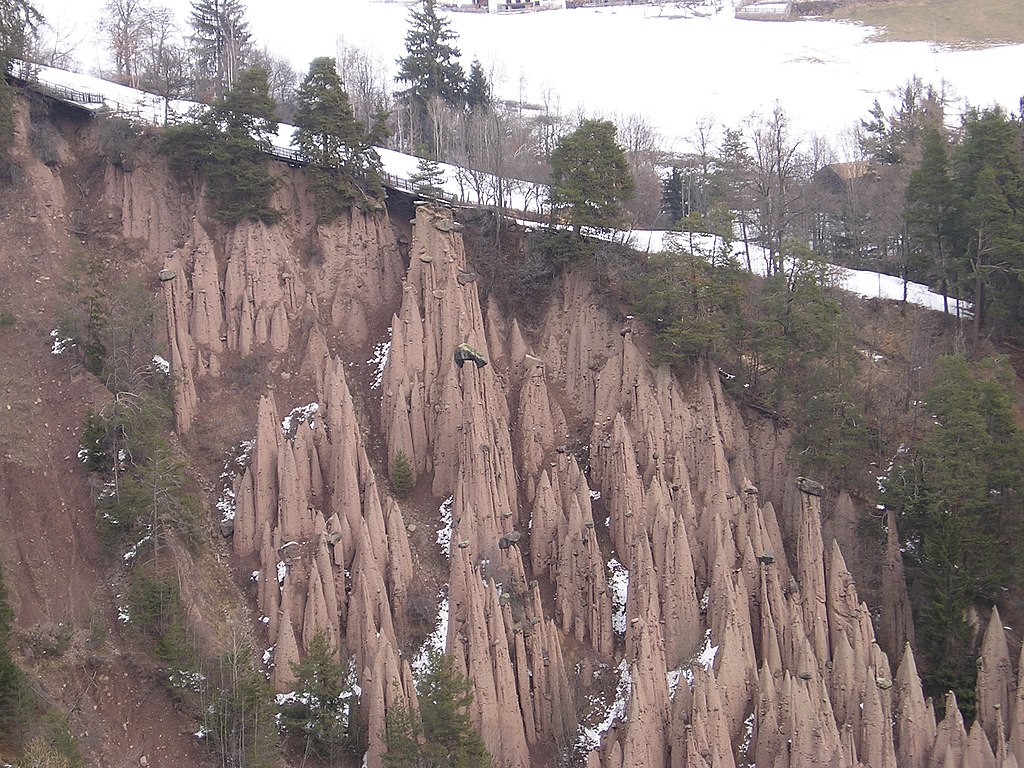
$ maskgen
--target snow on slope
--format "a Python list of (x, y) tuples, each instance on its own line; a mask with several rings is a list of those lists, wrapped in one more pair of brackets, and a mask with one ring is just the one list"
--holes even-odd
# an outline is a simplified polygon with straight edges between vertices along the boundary
[[(168, 118), (182, 118), (199, 105), (185, 101), (172, 101), (166, 104), (160, 97), (93, 77), (41, 66), (38, 71), (38, 78), (41, 82), (102, 96), (107, 106), (114, 110), (152, 124), (161, 125)], [(903, 299), (903, 282), (898, 278), (871, 272), (839, 268), (841, 287), (858, 295), (871, 298)], [(677, 232), (635, 230), (628, 232), (612, 232), (610, 238), (628, 243), (638, 250), (652, 253), (665, 250), (670, 239), (681, 237)], [(391, 150), (378, 148), (385, 172), (407, 181), (415, 172), (419, 161), (416, 157)], [(908, 283), (907, 299), (912, 303), (936, 310), (943, 310), (944, 298), (920, 284)], [(440, 163), (444, 175), (443, 189), (458, 199), (476, 202), (458, 181), (458, 167)], [(291, 149), (291, 138), (295, 129), (292, 125), (281, 124), (273, 141), (276, 148)], [(751, 266), (756, 273), (764, 274), (768, 261), (763, 249), (751, 245)], [(707, 235), (686, 236), (692, 245), (708, 250), (714, 247), (713, 236)], [(521, 190), (513, 193), (512, 208), (526, 210), (526, 202)], [(955, 311), (955, 301), (949, 300), (951, 311)], [(746, 254), (737, 253), (742, 262)], [(521, 222), (534, 227), (534, 222)]]
[[(996, 102), (1015, 109), (1020, 95), (1019, 81), (1009, 73), (1024, 71), (1024, 45), (999, 46), (981, 50), (956, 50), (923, 43), (871, 42), (872, 29), (838, 22), (769, 23), (734, 19), (732, 3), (727, 0), (719, 13), (685, 18), (672, 6), (615, 6), (496, 16), (466, 13), (449, 13), (467, 67), (475, 56), (493, 72), (499, 97), (541, 103), (547, 94), (568, 115), (581, 108), (588, 113), (645, 114), (666, 139), (681, 149), (699, 117), (713, 117), (719, 125), (736, 126), (753, 113), (768, 113), (777, 101), (786, 109), (798, 135), (822, 135), (834, 140), (865, 115), (875, 97), (888, 102), (890, 92), (915, 74), (936, 85), (946, 83), (947, 94), (980, 106)], [(409, 4), (403, 2), (292, 0), (285, 11), (277, 0), (248, 0), (248, 15), (255, 38), (303, 72), (314, 55), (335, 55), (338, 38), (377, 53), (383, 65), (393, 76), (396, 60), (403, 54)], [(41, 10), (65, 29), (94, 30), (102, 5), (101, 0), (40, 0)], [(100, 59), (95, 32), (79, 58), (89, 68)], [(189, 12), (188, 0), (167, 0), (183, 25)]]

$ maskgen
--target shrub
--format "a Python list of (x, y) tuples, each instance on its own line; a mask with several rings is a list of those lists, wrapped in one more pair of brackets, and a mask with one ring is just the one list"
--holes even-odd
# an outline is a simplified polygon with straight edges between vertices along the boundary
[(415, 486), (416, 482), (415, 473), (407, 457), (403, 451), (398, 451), (395, 456), (392, 462), (390, 476), (393, 488), (397, 496), (404, 498), (410, 494)]
[(30, 126), (29, 136), (31, 149), (34, 155), (47, 166), (57, 166), (60, 161), (60, 149), (62, 140), (58, 131), (49, 122), (33, 123)]
[(99, 121), (99, 137), (98, 141), (100, 151), (110, 164), (128, 173), (135, 169), (140, 135), (139, 128), (129, 121), (119, 117), (110, 117)]

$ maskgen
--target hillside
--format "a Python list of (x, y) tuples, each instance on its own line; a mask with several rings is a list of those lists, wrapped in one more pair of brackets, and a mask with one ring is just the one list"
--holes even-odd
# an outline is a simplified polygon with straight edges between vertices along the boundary
[[(232, 657), (235, 683), (255, 666), (280, 696), (296, 690), (299, 663), (322, 637), (349, 668), (353, 729), (362, 734), (338, 763), (383, 767), (386, 731), (396, 714), (418, 709), (415, 661), (431, 630), (473, 684), (470, 719), (499, 766), (846, 766), (1017, 765), (1024, 760), (1024, 688), (1016, 685), (1006, 631), (994, 612), (984, 636), (976, 722), (968, 732), (953, 699), (938, 722), (916, 672), (898, 541), (893, 531), (880, 559), (847, 559), (864, 501), (796, 476), (787, 429), (730, 396), (709, 362), (682, 373), (650, 363), (650, 336), (579, 269), (564, 271), (527, 319), (509, 315), (498, 300), (500, 280), (481, 290), (487, 251), (471, 252), (458, 212), (391, 194), (386, 212), (349, 211), (330, 224), (317, 222), (303, 170), (274, 164), (281, 222), (223, 226), (208, 215), (195, 179), (175, 178), (144, 135), (129, 167), (104, 159), (101, 127), (88, 116), (18, 100), (14, 154), (0, 220), (0, 350), (0, 551), (17, 623), (18, 658), (51, 709), (65, 716), (87, 765), (199, 766), (218, 762), (203, 700), (167, 678), (178, 670), (212, 679)], [(110, 406), (112, 390), (71, 349), (54, 355), (52, 334), (76, 305), (88, 307), (87, 287), (141, 286), (133, 295), (157, 321), (146, 343), (169, 361), (174, 429), (160, 428), (200, 502), (197, 527), (170, 515), (164, 528), (113, 552), (100, 517), (103, 487), (79, 458), (87, 415)], [(120, 620), (141, 572), (173, 582), (180, 595), (184, 653), (156, 658), (138, 617)], [(862, 603), (851, 570), (876, 573), (877, 605)], [(400, 455), (415, 473), (415, 487), (400, 499), (392, 482)], [(455, 366), (454, 351), (468, 341), (489, 364)], [(259, 764), (250, 743), (227, 760)], [(927, 335), (929, 320), (896, 320)], [(448, 515), (447, 552), (437, 544)]]

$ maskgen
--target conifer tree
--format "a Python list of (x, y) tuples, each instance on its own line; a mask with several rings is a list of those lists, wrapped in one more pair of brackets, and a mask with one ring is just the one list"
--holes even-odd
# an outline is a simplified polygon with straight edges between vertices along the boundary
[(457, 36), (450, 28), (450, 22), (437, 15), (434, 0), (423, 0), (422, 8), (413, 8), (410, 13), (410, 27), (406, 36), (406, 47), (407, 55), (399, 60), (399, 72), (395, 79), (407, 84), (407, 88), (397, 94), (423, 105), (432, 97), (439, 97), (448, 104), (455, 105), (463, 101), (466, 84), (465, 72), (458, 59), (461, 54), (455, 43)]
[(386, 750), (384, 761), (386, 768), (493, 768), (493, 762), (482, 739), (470, 722), (469, 708), (473, 699), (472, 682), (458, 670), (452, 657), (435, 651), (431, 653), (417, 681), (417, 694), (420, 716), (403, 707), (391, 707), (387, 713), (384, 734)]
[[(449, 22), (437, 14), (434, 0), (423, 0), (422, 7), (411, 9), (406, 40), (406, 55), (398, 60), (399, 70), (395, 80), (407, 86), (395, 95), (408, 103), (418, 137), (421, 141), (432, 135), (427, 107), (433, 102), (454, 106), (464, 104), (467, 78), (459, 60), (460, 51), (455, 45), (457, 36), (450, 28)], [(434, 145), (431, 151), (436, 155), (440, 152), (440, 147)]]
[(966, 255), (964, 271), (969, 273), (973, 289), (975, 338), (979, 336), (982, 324), (991, 319), (995, 331), (1020, 333), (1022, 326), (1020, 316), (1024, 306), (1024, 220), (1020, 214), (1024, 209), (1024, 173), (1017, 144), (1021, 130), (1020, 119), (1007, 115), (1000, 107), (981, 111), (971, 110), (964, 118), (963, 140), (955, 158), (957, 185), (964, 216), (964, 240), (960, 251)]
[(207, 183), (207, 193), (214, 202), (216, 216), (227, 223), (236, 223), (244, 219), (274, 221), (281, 215), (269, 203), (277, 183), (268, 172), (266, 154), (271, 148), (271, 138), (277, 131), (273, 101), (270, 96), (266, 69), (254, 67), (242, 72), (234, 86), (218, 103), (204, 114), (198, 123), (208, 142), (207, 153), (201, 164)]
[(469, 76), (466, 86), (466, 104), (470, 111), (488, 107), (492, 104), (492, 93), (490, 84), (479, 60), (475, 59), (471, 64)]
[(410, 182), (417, 194), (429, 197), (439, 196), (442, 192), (442, 185), (444, 181), (444, 173), (437, 161), (430, 157), (421, 157), (418, 162), (417, 169), (410, 178)]
[(206, 84), (208, 97), (219, 98), (233, 87), (241, 72), (249, 62), (251, 36), (245, 16), (245, 7), (241, 0), (193, 0), (190, 21), (193, 31), (192, 40), (199, 76)]
[(972, 715), (977, 670), (967, 612), (976, 603), (987, 605), (1003, 600), (1008, 588), (1019, 581), (1021, 552), (1019, 502), (1024, 479), (1024, 443), (1013, 412), (1014, 382), (1005, 360), (991, 358), (972, 368), (962, 356), (939, 357), (935, 381), (926, 394), (928, 412), (935, 418), (921, 442), (888, 477), (883, 498), (888, 508), (900, 510), (899, 527), (914, 608), (922, 677), (930, 694), (954, 690), (966, 718)]
[(297, 108), (294, 120), (297, 128), (293, 142), (308, 162), (320, 213), (328, 218), (335, 216), (360, 198), (360, 182), (368, 191), (370, 198), (377, 200), (384, 196), (379, 174), (380, 160), (361, 124), (355, 118), (348, 95), (344, 89), (333, 58), (319, 57), (312, 61), (307, 75), (297, 91)]
[(313, 753), (325, 760), (334, 761), (340, 757), (350, 739), (355, 695), (345, 684), (348, 673), (346, 666), (336, 660), (334, 650), (323, 632), (318, 632), (312, 639), (301, 662), (292, 666), (296, 679), (296, 698), (281, 706), (281, 725), (286, 732), (297, 735), (304, 743), (305, 751)]
[(953, 232), (953, 193), (952, 182), (949, 176), (945, 142), (937, 128), (930, 126), (924, 130), (922, 149), (922, 159), (917, 169), (912, 173), (907, 187), (905, 217), (910, 237), (919, 256), (913, 263), (907, 265), (909, 269), (922, 269), (939, 281), (943, 295), (948, 295), (952, 271), (950, 261)]
[(564, 215), (578, 237), (582, 227), (613, 228), (624, 223), (623, 201), (633, 198), (635, 187), (623, 150), (616, 142), (616, 127), (611, 121), (586, 120), (574, 131), (561, 139), (551, 157), (551, 180), (549, 200), (553, 213)]
[[(23, 56), (27, 43), (43, 21), (42, 16), (28, 0), (0, 0), (0, 73), (8, 73), (12, 60)], [(13, 130), (10, 113), (12, 100), (11, 89), (5, 77), (0, 77), (0, 149), (6, 149)]]
[(200, 114), (195, 121), (167, 128), (160, 142), (161, 151), (168, 155), (171, 166), (180, 174), (201, 173), (205, 175), (206, 196), (212, 203), (215, 217), (231, 225), (245, 219), (269, 222), (277, 220), (282, 213), (272, 208), (270, 201), (277, 183), (268, 171), (266, 154), (272, 149), (271, 137), (276, 134), (277, 126), (265, 68), (254, 67), (243, 72), (233, 88), (216, 104)]

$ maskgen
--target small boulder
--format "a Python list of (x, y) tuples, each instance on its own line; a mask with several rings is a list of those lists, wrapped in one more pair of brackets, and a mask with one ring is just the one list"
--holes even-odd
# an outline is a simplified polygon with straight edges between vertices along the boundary
[(822, 483), (816, 481), (805, 477), (801, 476), (796, 478), (796, 484), (798, 489), (806, 494), (818, 497), (822, 496), (824, 491), (824, 487)]

